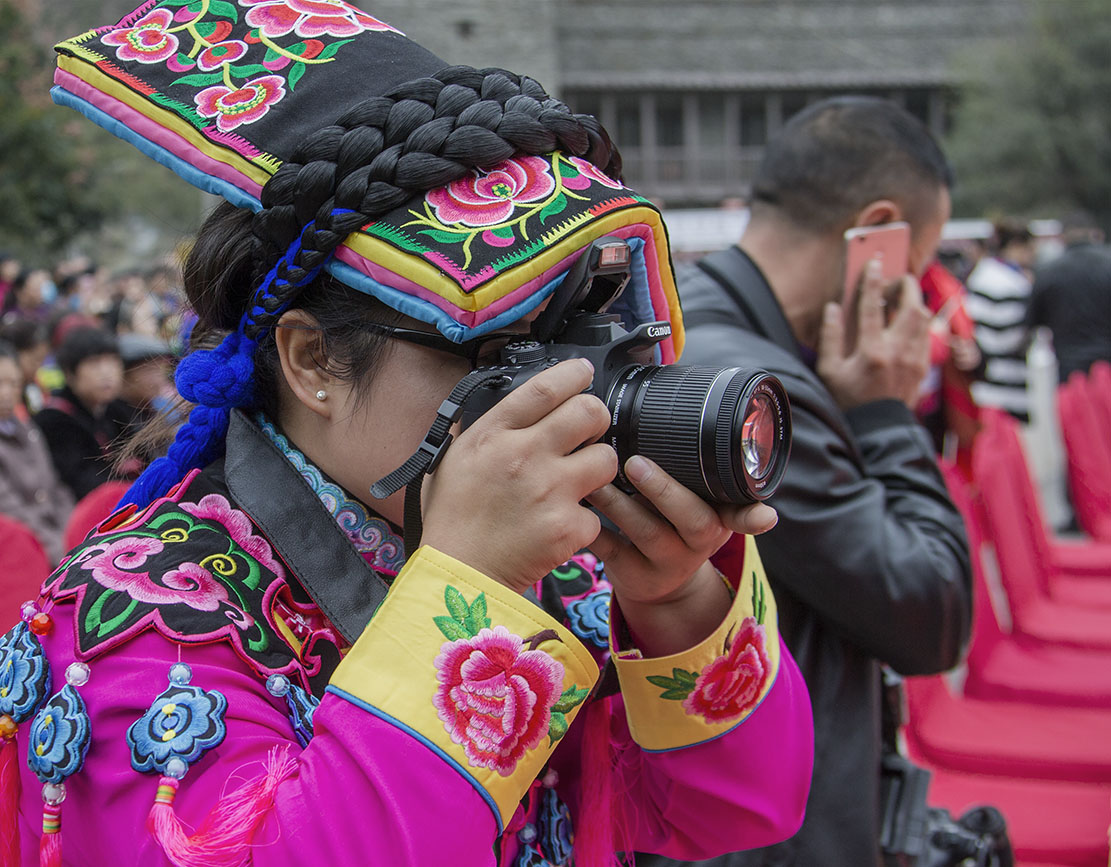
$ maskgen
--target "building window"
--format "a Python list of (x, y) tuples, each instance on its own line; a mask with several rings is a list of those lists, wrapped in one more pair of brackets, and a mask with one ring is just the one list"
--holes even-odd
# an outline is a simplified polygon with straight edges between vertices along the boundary
[(768, 135), (768, 123), (766, 99), (764, 94), (747, 94), (742, 97), (740, 105), (740, 134), (739, 139), (742, 147), (761, 147), (766, 143)]
[(684, 143), (683, 95), (674, 93), (661, 93), (656, 95), (656, 142), (659, 147), (667, 148), (674, 147), (681, 148)]
[(616, 129), (614, 133), (617, 141), (621, 147), (641, 147), (640, 93), (622, 93), (617, 96), (615, 101), (616, 119)]

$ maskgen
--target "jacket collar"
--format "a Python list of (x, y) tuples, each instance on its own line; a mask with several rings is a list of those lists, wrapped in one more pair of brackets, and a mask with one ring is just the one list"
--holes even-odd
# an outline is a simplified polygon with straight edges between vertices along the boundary
[(355, 549), (307, 482), (273, 442), (241, 412), (237, 410), (231, 413), (224, 468), (226, 485), (234, 500), (261, 529), (301, 585), (346, 640), (352, 643), (360, 636), (386, 595), (389, 586)]

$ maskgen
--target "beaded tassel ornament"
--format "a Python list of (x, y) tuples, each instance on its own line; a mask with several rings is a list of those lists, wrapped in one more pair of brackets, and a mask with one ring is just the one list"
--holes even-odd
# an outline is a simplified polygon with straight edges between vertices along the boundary
[(37, 635), (49, 632), (52, 626), (52, 619), (29, 600), (21, 607), (21, 621), (0, 640), (0, 867), (15, 867), (21, 862), (18, 827), (18, 804), (21, 788), (18, 767), (19, 760), (16, 736), (19, 725), (32, 718), (51, 690), (51, 672)]
[(179, 662), (170, 667), (168, 688), (156, 698), (146, 713), (129, 728), (127, 734), (132, 766), (139, 772), (160, 774), (154, 803), (148, 816), (148, 828), (174, 867), (234, 867), (248, 862), (250, 842), (259, 821), (272, 804), (277, 787), (296, 767), (285, 750), (273, 750), (268, 757), (263, 775), (219, 800), (194, 834), (189, 835), (174, 810), (174, 802), (181, 782), (192, 765), (211, 749), (222, 742), (226, 734), (225, 714), (228, 704), (222, 693), (190, 685), (192, 671), (187, 664)]
[[(65, 673), (66, 684), (39, 709), (29, 727), (27, 764), (43, 785), (43, 829), (40, 844), (39, 860), (41, 867), (60, 867), (62, 862), (61, 823), (62, 804), (66, 796), (65, 780), (83, 768), (91, 737), (91, 724), (85, 703), (77, 689), (87, 683), (90, 673), (88, 665), (77, 660), (68, 666)], [(35, 617), (50, 617), (40, 612), (30, 621), (35, 624)], [(46, 625), (40, 618), (40, 628)]]

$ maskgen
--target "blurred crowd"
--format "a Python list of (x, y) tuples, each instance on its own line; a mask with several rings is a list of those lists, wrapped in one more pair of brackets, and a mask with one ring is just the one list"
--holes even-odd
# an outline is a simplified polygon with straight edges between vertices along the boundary
[(75, 503), (110, 479), (132, 479), (141, 468), (138, 461), (121, 459), (121, 446), (155, 414), (170, 409), (175, 398), (171, 374), (188, 323), (177, 267), (167, 264), (109, 273), (84, 257), (64, 260), (51, 268), (27, 266), (17, 258), (0, 254), (0, 513), (10, 515), (31, 528), (55, 564), (63, 554), (63, 532)]

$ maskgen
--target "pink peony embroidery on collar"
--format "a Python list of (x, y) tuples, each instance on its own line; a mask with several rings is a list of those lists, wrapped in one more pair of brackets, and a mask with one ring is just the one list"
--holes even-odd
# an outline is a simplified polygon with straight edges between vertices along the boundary
[(476, 636), (445, 643), (435, 661), (439, 683), (434, 699), (437, 713), (453, 742), (462, 746), (471, 766), (491, 769), (503, 776), (511, 775), (525, 752), (536, 747), (549, 732), (553, 707), (560, 699), (564, 670), (562, 664), (543, 651), (523, 649), (523, 640), (502, 625), (480, 630)]
[(365, 31), (384, 31), (401, 32), (391, 26), (340, 0), (239, 0), (239, 5), (251, 8), (246, 17), (246, 22), (253, 27), (258, 27), (261, 35), (270, 38), (284, 36), (295, 31), (298, 36), (307, 38), (328, 35), (340, 37), (353, 36)]
[(115, 541), (102, 547), (89, 549), (96, 552), (81, 561), (81, 568), (90, 571), (94, 580), (105, 587), (125, 593), (138, 602), (160, 605), (167, 604), (184, 604), (197, 610), (214, 611), (229, 600), (227, 589), (214, 578), (209, 571), (195, 563), (186, 563), (160, 577), (162, 583), (155, 582), (149, 572), (133, 571), (141, 568), (149, 556), (159, 553), (165, 547), (160, 540), (148, 537), (132, 537)]
[(160, 63), (177, 54), (179, 42), (177, 36), (167, 32), (173, 23), (173, 13), (164, 8), (156, 8), (138, 20), (129, 28), (114, 30), (104, 35), (101, 40), (105, 45), (116, 46), (116, 58), (122, 61), (136, 61), (147, 64)]
[(447, 185), (430, 191), (425, 199), (435, 210), (437, 219), (445, 225), (460, 224), (473, 227), (493, 226), (509, 219), (518, 205), (539, 201), (550, 195), (556, 186), (548, 161), (542, 157), (517, 156), (490, 170), (473, 170), (470, 174)]
[(281, 565), (273, 553), (269, 543), (264, 537), (253, 534), (253, 526), (249, 518), (244, 512), (234, 509), (226, 498), (218, 494), (208, 494), (196, 503), (180, 503), (182, 509), (195, 517), (215, 522), (223, 526), (232, 539), (248, 554), (273, 573), (281, 577), (285, 574)]
[(700, 716), (712, 723), (738, 718), (752, 709), (758, 700), (769, 674), (770, 664), (767, 654), (765, 628), (752, 617), (746, 617), (724, 655), (717, 658), (704, 668), (697, 678), (692, 690), (682, 704), (687, 714)]
[(243, 124), (253, 123), (263, 117), (271, 107), (285, 96), (285, 82), (281, 76), (269, 75), (251, 80), (236, 89), (222, 84), (210, 86), (195, 94), (194, 98), (199, 114), (206, 117), (216, 117), (216, 127), (223, 132), (228, 132)]

